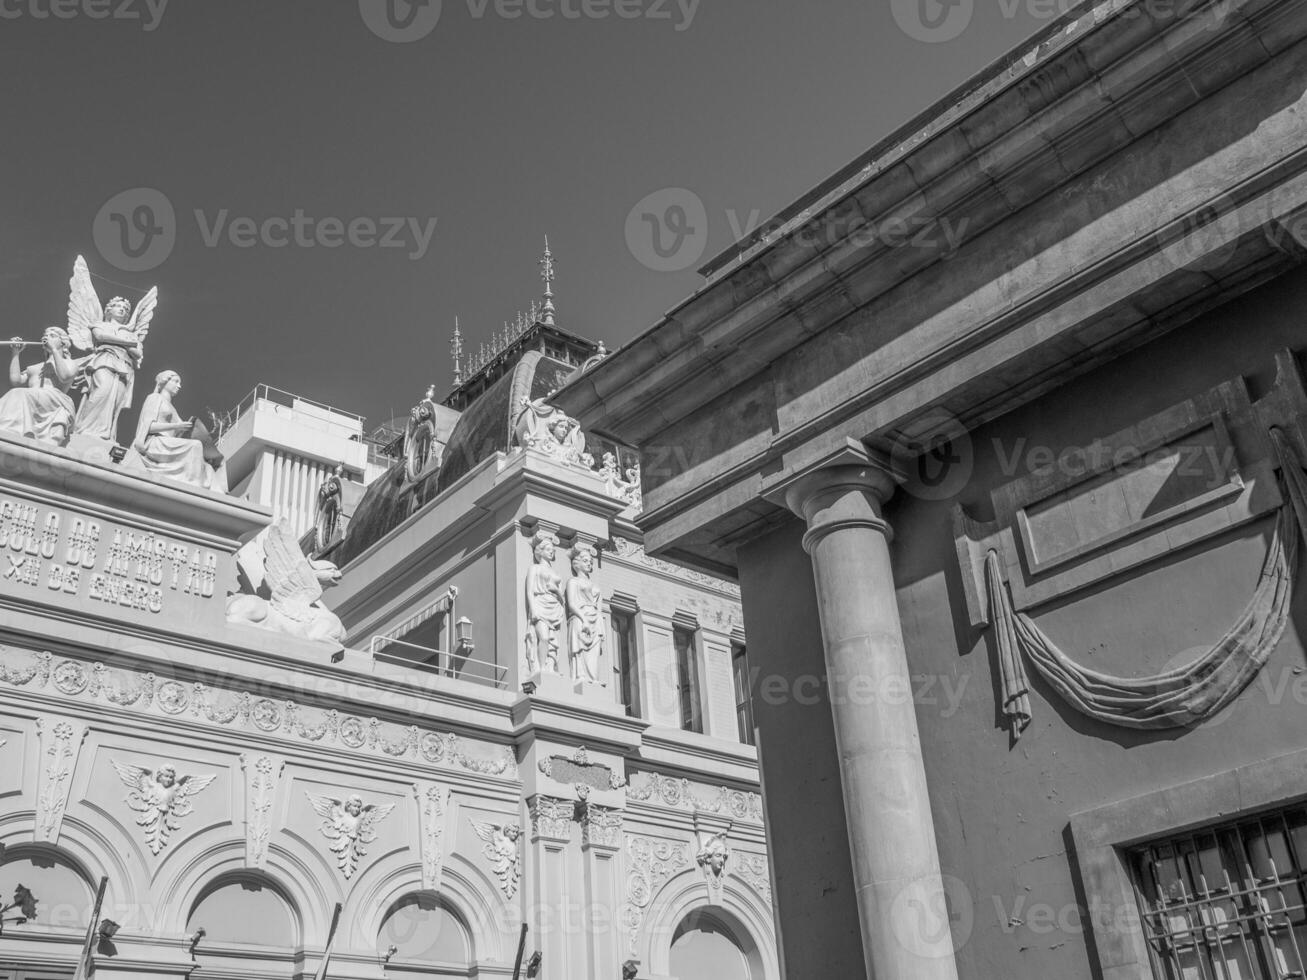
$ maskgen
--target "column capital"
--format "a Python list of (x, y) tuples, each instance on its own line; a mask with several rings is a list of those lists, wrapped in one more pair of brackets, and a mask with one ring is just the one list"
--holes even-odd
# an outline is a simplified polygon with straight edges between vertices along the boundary
[(808, 524), (809, 530), (804, 539), (804, 546), (809, 552), (820, 539), (837, 530), (852, 528), (872, 528), (892, 538), (892, 530), (881, 514), (881, 505), (890, 499), (904, 477), (894, 462), (886, 455), (870, 450), (855, 440), (850, 439), (837, 450), (801, 472), (790, 475), (766, 494), (768, 499), (783, 504)]

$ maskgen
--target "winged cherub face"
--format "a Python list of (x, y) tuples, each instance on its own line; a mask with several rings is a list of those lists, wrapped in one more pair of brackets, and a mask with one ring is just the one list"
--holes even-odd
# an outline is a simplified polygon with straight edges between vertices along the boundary
[(351, 796), (346, 800), (344, 808), (347, 814), (353, 817), (357, 817), (361, 814), (363, 807), (363, 803), (361, 798), (357, 796)]
[(105, 307), (105, 314), (106, 318), (120, 324), (127, 324), (131, 311), (131, 304), (123, 298), (115, 298)]
[(165, 765), (156, 774), (156, 781), (166, 789), (172, 787), (176, 781), (176, 769), (171, 765)]

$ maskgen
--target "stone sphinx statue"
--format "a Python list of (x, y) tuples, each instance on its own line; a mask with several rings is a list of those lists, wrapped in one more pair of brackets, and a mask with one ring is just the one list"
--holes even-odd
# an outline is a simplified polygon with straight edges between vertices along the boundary
[(9, 378), (12, 388), (0, 400), (0, 431), (59, 446), (66, 445), (72, 430), (75, 408), (69, 393), (89, 358), (74, 359), (69, 356), (70, 338), (66, 331), (58, 327), (49, 327), (44, 332), (42, 342), (45, 358), (43, 362), (22, 368), (20, 358), (21, 351), (27, 345), (18, 338), (13, 341)]
[(119, 416), (132, 401), (135, 375), (142, 363), (143, 349), (158, 302), (158, 288), (151, 289), (135, 308), (125, 299), (117, 296), (102, 308), (84, 258), (78, 256), (71, 281), (68, 314), (68, 333), (77, 349), (93, 351), (86, 366), (87, 393), (78, 410), (74, 425), (74, 435), (116, 442)]
[(237, 553), (241, 591), (228, 599), (226, 614), (228, 622), (247, 624), (313, 641), (328, 643), (339, 648), (347, 635), (341, 620), (321, 603), (324, 591), (340, 582), (341, 574), (336, 565), (326, 561), (310, 561), (303, 553), (289, 523), (285, 520), (263, 531)]
[(183, 420), (176, 410), (173, 400), (181, 388), (181, 378), (175, 371), (165, 370), (158, 375), (153, 393), (147, 397), (142, 408), (132, 449), (137, 454), (135, 460), (126, 463), (130, 467), (138, 463), (151, 475), (166, 477), (219, 493), (226, 493), (228, 489), (225, 464), (203, 425), (195, 419)]
[(587, 544), (577, 544), (572, 550), (572, 576), (566, 584), (565, 593), (568, 622), (569, 650), (573, 680), (602, 685), (603, 681), (600, 675), (600, 663), (605, 636), (603, 625), (601, 591), (591, 580), (596, 554), (595, 549)]

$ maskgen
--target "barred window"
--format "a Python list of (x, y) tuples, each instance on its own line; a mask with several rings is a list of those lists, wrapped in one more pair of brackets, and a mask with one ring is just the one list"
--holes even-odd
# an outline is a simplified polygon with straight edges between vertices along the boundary
[(1155, 976), (1163, 980), (1281, 980), (1306, 977), (1307, 962), (1307, 807), (1299, 806), (1194, 832), (1134, 849), (1129, 856)]

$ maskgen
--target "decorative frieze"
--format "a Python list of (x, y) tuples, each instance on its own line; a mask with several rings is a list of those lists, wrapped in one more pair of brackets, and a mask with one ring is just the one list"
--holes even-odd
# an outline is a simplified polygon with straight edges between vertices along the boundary
[(489, 776), (517, 779), (518, 771), (513, 748), (502, 746), (482, 746), (479, 752), (469, 751), (473, 744), (457, 735), (426, 730), (413, 726), (405, 727), (330, 710), (303, 706), (292, 700), (275, 699), (244, 692), (169, 679), (160, 682), (153, 672), (138, 672), (54, 657), (48, 653), (31, 654), (0, 647), (0, 684), (56, 692), (72, 699), (197, 720), (224, 727), (251, 729), (290, 740), (343, 746), (347, 749), (457, 769)]
[(271, 813), (285, 762), (268, 755), (241, 754), (240, 758), (246, 781), (246, 864), (248, 868), (259, 869), (266, 867), (269, 841), (271, 834)]
[(130, 789), (126, 799), (131, 809), (137, 813), (136, 823), (143, 828), (146, 844), (156, 857), (169, 843), (170, 835), (180, 829), (180, 821), (193, 813), (193, 799), (216, 779), (216, 774), (178, 776), (176, 766), (168, 762), (157, 769), (122, 764), (110, 760), (124, 785)]
[(763, 819), (761, 797), (757, 794), (723, 787), (712, 787), (650, 772), (636, 772), (631, 777), (626, 797), (630, 800), (691, 812), (703, 811), (727, 816), (737, 822), (748, 822), (761, 824)]
[(693, 582), (729, 596), (738, 601), (742, 596), (738, 585), (693, 569), (671, 563), (648, 555), (642, 545), (621, 537), (613, 537), (611, 543), (615, 554), (619, 557), (685, 581)]
[(320, 829), (336, 859), (338, 867), (347, 881), (356, 873), (360, 861), (367, 855), (366, 846), (377, 839), (377, 825), (392, 812), (396, 804), (365, 804), (360, 796), (353, 794), (343, 799), (306, 792), (306, 796), (314, 809), (323, 819)]
[(434, 892), (439, 891), (444, 861), (444, 840), (451, 799), (451, 789), (432, 783), (413, 783), (413, 791), (418, 805), (423, 884), (423, 889)]
[(43, 764), (40, 771), (40, 788), (37, 796), (35, 840), (55, 844), (58, 840), (71, 787), (72, 776), (89, 728), (63, 720), (52, 723), (43, 718), (36, 721)]
[(490, 863), (506, 897), (511, 900), (516, 893), (521, 874), (520, 841), (522, 834), (521, 828), (514, 824), (500, 825), (472, 820), (472, 825), (477, 835), (483, 841), (483, 854)]

